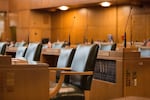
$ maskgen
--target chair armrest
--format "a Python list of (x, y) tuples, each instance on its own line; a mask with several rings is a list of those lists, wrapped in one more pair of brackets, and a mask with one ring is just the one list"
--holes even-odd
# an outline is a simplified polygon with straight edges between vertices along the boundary
[(62, 71), (60, 75), (64, 74), (65, 75), (93, 75), (93, 71), (80, 72), (70, 71)]
[(25, 59), (13, 58), (11, 60), (13, 65), (14, 64), (28, 64), (28, 61)]
[(80, 72), (68, 71), (61, 71), (60, 76), (60, 78), (57, 85), (53, 88), (54, 89), (50, 91), (50, 97), (53, 97), (57, 94), (61, 87), (64, 80), (65, 75), (93, 75), (93, 71)]
[(70, 70), (72, 69), (67, 67), (63, 68), (51, 67), (47, 68), (50, 70), (67, 70), (65, 71)]

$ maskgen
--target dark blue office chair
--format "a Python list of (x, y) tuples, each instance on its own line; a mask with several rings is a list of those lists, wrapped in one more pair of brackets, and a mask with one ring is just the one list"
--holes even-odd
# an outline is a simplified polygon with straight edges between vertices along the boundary
[(20, 42), (16, 42), (14, 46), (17, 47), (22, 47), (26, 45), (26, 42), (22, 42), (24, 41)]
[[(67, 68), (71, 66), (71, 64), (75, 51), (75, 49), (71, 48), (62, 48), (60, 51), (59, 58), (58, 56), (57, 66), (55, 67), (50, 66), (49, 68), (50, 76), (52, 73), (56, 73), (56, 77), (55, 75), (50, 81), (51, 86), (57, 83), (60, 77), (60, 74), (61, 70), (67, 69)], [(70, 77), (66, 76), (65, 79), (64, 83), (65, 81), (67, 83), (68, 82), (68, 78)], [(52, 77), (51, 75), (50, 77)]]
[(0, 55), (4, 55), (6, 51), (6, 44), (7, 46), (6, 42), (0, 42)]
[(109, 43), (105, 44), (100, 44), (100, 48), (98, 49), (106, 51), (116, 50), (116, 43)]
[(15, 58), (21, 58), (25, 56), (25, 54), (27, 47), (20, 46), (22, 47), (18, 47), (16, 53)]
[[(28, 61), (28, 63), (35, 61), (39, 61), (40, 59), (41, 52), (42, 48), (42, 44), (40, 43), (29, 43), (29, 44), (26, 51), (25, 52), (24, 56), (23, 57), (19, 57), (16, 59), (20, 60), (19, 59), (21, 60)], [(20, 53), (19, 53), (15, 56), (20, 56), (20, 55), (24, 53), (21, 53), (25, 50), (23, 49), (19, 50), (22, 52)]]
[(63, 42), (56, 42), (52, 43), (52, 48), (60, 49), (61, 48), (65, 47), (65, 43)]
[[(93, 73), (95, 65), (97, 55), (98, 51), (98, 45), (94, 44), (92, 45), (79, 45), (76, 50), (71, 64), (70, 71), (61, 71), (60, 74), (60, 78), (57, 85), (52, 89), (50, 91), (50, 100), (84, 100), (85, 96), (84, 93), (90, 90), (92, 78), (93, 78)], [(63, 83), (64, 81), (65, 75), (69, 75), (69, 83)]]
[(39, 61), (40, 59), (41, 52), (42, 48), (42, 44), (40, 43), (29, 43), (28, 48), (27, 46), (27, 50), (24, 57), (27, 61)]

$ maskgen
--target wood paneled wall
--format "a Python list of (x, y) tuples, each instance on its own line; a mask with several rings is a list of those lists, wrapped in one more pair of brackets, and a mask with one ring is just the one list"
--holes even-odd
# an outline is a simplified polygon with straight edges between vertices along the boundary
[(23, 40), (28, 41), (28, 38), (30, 42), (40, 42), (42, 38), (48, 37), (49, 39), (50, 35), (50, 18), (49, 14), (45, 13), (33, 12), (26, 10), (24, 11), (18, 12), (18, 18), (17, 23), (18, 21), (17, 28), (17, 40), (19, 41)]
[[(68, 34), (70, 34), (71, 38), (71, 43), (82, 43), (85, 37), (89, 42), (92, 40), (96, 40), (107, 41), (107, 38), (108, 34), (112, 34), (114, 38), (115, 41), (121, 41), (121, 37), (124, 33), (124, 29), (129, 11), (131, 9), (127, 6), (123, 6), (118, 8), (114, 7), (107, 8), (95, 7), (86, 8), (76, 9), (68, 11), (62, 12), (56, 12), (52, 14), (51, 13), (52, 19), (52, 37), (53, 41), (55, 41), (59, 39), (60, 41), (64, 40), (68, 40)], [(126, 10), (123, 12), (124, 8)]]
[(0, 0), (0, 11), (8, 11), (8, 0)]
[(29, 10), (30, 8), (30, 4), (31, 0), (21, 0), (23, 1), (17, 0), (9, 0), (9, 10), (10, 12), (14, 12), (24, 10)]
[(50, 29), (51, 23), (50, 25), (51, 21), (50, 15), (49, 13), (33, 11), (30, 10), (31, 7), (30, 3), (31, 5), (31, 0), (24, 0), (20, 2), (20, 0), (10, 0), (10, 6), (9, 4), (10, 9), (10, 13), (8, 14), (12, 14), (9, 16), (10, 22), (12, 21), (16, 22), (16, 31), (17, 41), (21, 41), (23, 40), (27, 42), (40, 42), (42, 38), (50, 38), (51, 31)]
[[(50, 38), (52, 42), (57, 41), (57, 40), (64, 41), (64, 40), (68, 41), (69, 33), (71, 38), (71, 43), (74, 44), (82, 43), (85, 38), (90, 42), (92, 40), (102, 40), (100, 41), (106, 40), (107, 42), (107, 36), (108, 34), (112, 34), (115, 42), (124, 42), (122, 41), (122, 37), (124, 34), (125, 30), (125, 26), (127, 22), (130, 10), (130, 6), (113, 6), (109, 8), (95, 7), (91, 7), (72, 9), (66, 11), (46, 12), (48, 13), (42, 12), (33, 11), (30, 9), (39, 8), (45, 8), (53, 6), (57, 6), (63, 4), (73, 4), (73, 2), (67, 2), (67, 0), (58, 3), (58, 1), (53, 2), (50, 0), (22, 0), (20, 3), (20, 0), (10, 0), (9, 3), (9, 14), (11, 14), (16, 17), (10, 17), (9, 19), (10, 23), (13, 19), (16, 23), (17, 41), (25, 40), (26, 41), (37, 41), (41, 41), (41, 39), (46, 37)], [(137, 7), (133, 7), (131, 16), (130, 16), (128, 24), (126, 29), (127, 35), (127, 41), (142, 41), (145, 39), (150, 38), (150, 17), (149, 19), (150, 13), (150, 7), (145, 6), (141, 8)], [(81, 4), (88, 0), (80, 0)], [(91, 2), (97, 2), (95, 1), (97, 0), (93, 1)], [(75, 4), (78, 2), (74, 2)]]
[[(0, 12), (4, 12), (5, 13), (3, 18), (3, 16), (4, 15), (0, 16), (1, 23), (2, 21), (1, 25), (3, 25), (2, 23), (4, 22), (4, 30), (3, 27), (1, 27), (2, 31), (1, 29), (2, 33), (0, 33), (0, 40), (2, 40), (2, 39), (7, 37), (8, 36), (9, 36), (8, 32), (8, 28), (7, 25), (8, 27), (7, 23), (8, 25), (8, 20), (6, 12), (8, 12), (8, 7), (9, 9), (8, 4), (9, 3), (8, 0), (0, 0)], [(4, 36), (4, 34), (5, 34), (5, 35)]]
[(134, 13), (133, 11), (133, 15), (131, 19), (132, 21), (131, 20), (132, 27), (131, 25), (132, 29), (131, 27), (132, 40), (135, 41), (143, 41), (147, 39), (150, 39), (150, 7), (146, 7), (144, 8), (139, 8), (133, 9)]
[[(59, 41), (68, 40), (68, 34), (70, 34), (71, 38), (71, 43), (75, 44), (83, 42), (84, 38), (87, 38), (89, 42), (92, 40), (102, 40), (100, 41), (106, 40), (107, 42), (107, 38), (108, 34), (112, 34), (115, 42), (123, 42), (122, 37), (123, 37), (126, 30), (127, 35), (127, 41), (142, 41), (148, 38), (150, 38), (150, 25), (149, 27), (150, 21), (149, 23), (150, 17), (150, 8), (145, 6), (145, 7), (140, 8), (138, 7), (134, 7), (133, 6), (132, 11), (130, 6), (117, 6), (119, 7), (113, 6), (115, 7), (106, 8), (96, 7), (82, 8), (65, 11), (61, 11), (55, 12), (51, 14), (52, 18), (52, 24), (51, 22), (52, 30), (52, 41), (61, 40)], [(130, 9), (131, 10), (131, 14), (129, 17)]]

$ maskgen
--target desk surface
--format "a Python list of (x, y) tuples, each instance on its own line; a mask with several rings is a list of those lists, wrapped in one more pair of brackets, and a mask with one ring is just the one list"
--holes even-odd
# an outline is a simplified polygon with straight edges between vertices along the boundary
[(17, 49), (17, 47), (7, 47), (6, 50), (6, 54), (7, 52), (16, 53)]
[(57, 57), (60, 53), (60, 49), (57, 49), (47, 48), (42, 50), (42, 55), (57, 55)]

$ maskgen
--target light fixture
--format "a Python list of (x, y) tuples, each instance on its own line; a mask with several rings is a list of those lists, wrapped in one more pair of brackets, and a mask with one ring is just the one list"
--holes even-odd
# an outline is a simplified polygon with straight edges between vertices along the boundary
[(108, 7), (112, 4), (110, 2), (104, 1), (106, 2), (102, 2), (99, 4), (103, 7)]
[(62, 6), (58, 7), (60, 10), (68, 10), (70, 8), (67, 6)]

